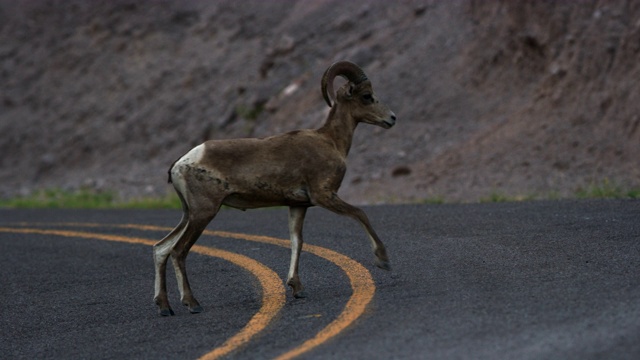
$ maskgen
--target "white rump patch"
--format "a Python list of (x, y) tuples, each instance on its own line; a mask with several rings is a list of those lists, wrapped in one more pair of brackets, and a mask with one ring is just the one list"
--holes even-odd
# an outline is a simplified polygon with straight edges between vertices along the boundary
[(202, 159), (204, 152), (205, 147), (204, 144), (200, 144), (191, 150), (177, 161), (176, 162), (171, 169), (171, 179), (175, 189), (185, 197), (185, 199), (187, 198), (186, 185), (185, 179), (181, 172), (181, 169), (186, 166), (196, 164)]
[(181, 165), (190, 164), (194, 164), (200, 162), (203, 156), (205, 148), (205, 144), (200, 144), (192, 149), (177, 161), (175, 165), (176, 167)]

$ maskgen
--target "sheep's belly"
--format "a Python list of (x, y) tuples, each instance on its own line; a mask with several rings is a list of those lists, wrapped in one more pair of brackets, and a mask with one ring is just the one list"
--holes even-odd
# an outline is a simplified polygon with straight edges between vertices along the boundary
[(241, 194), (243, 193), (234, 193), (229, 195), (224, 199), (223, 204), (238, 209), (248, 209), (277, 206), (312, 206), (311, 202), (306, 189), (301, 188), (291, 191), (283, 191), (269, 188), (265, 188), (251, 193)]

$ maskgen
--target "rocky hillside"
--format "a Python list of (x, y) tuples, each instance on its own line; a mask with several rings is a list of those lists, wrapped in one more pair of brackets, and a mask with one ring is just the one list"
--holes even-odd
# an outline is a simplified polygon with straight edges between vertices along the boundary
[(556, 194), (569, 197), (582, 187), (607, 181), (625, 188), (640, 186), (640, 3), (632, 1), (346, 1), (332, 0), (292, 1), (168, 1), (0, 0), (0, 167), (0, 197), (9, 197), (51, 187), (115, 190), (123, 197), (163, 194), (173, 190), (166, 183), (166, 169), (177, 157), (205, 139), (272, 135), (283, 131), (321, 126), (328, 109), (319, 91), (319, 78), (330, 63), (344, 58), (360, 64), (370, 76), (379, 97), (398, 114), (397, 126), (389, 130), (363, 125), (358, 128), (341, 196), (354, 203), (407, 202), (438, 198), (450, 201), (473, 201), (497, 192), (509, 196)]

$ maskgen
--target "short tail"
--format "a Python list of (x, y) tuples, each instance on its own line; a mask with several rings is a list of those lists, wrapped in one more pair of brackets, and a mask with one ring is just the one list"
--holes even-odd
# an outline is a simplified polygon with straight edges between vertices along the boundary
[(169, 184), (173, 183), (172, 178), (172, 170), (175, 164), (180, 158), (176, 160), (175, 160), (171, 165), (168, 170), (168, 182)]

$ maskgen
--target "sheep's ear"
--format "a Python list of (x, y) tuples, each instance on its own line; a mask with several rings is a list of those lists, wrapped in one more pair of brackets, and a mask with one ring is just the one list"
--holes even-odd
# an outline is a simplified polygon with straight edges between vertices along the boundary
[(355, 89), (355, 85), (351, 82), (349, 82), (348, 85), (346, 93), (346, 96), (350, 98), (350, 96), (351, 98)]

